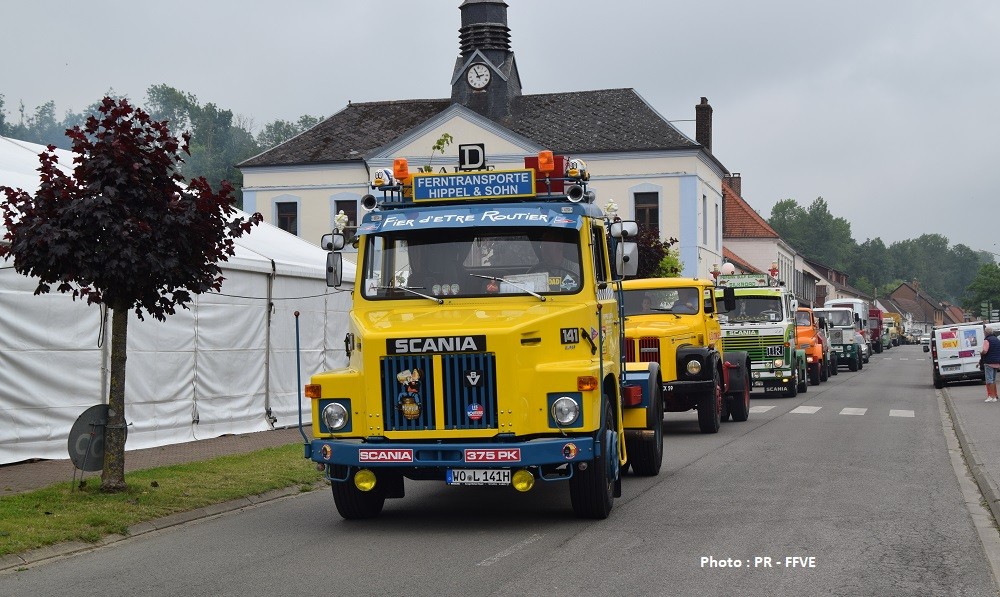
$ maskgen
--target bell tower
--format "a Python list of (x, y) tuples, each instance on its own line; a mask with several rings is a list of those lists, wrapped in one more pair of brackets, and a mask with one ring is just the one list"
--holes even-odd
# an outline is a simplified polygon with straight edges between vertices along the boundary
[(460, 52), (453, 71), (451, 100), (495, 120), (500, 119), (509, 114), (510, 101), (521, 94), (521, 85), (513, 52), (510, 47), (510, 31), (507, 25), (507, 4), (502, 0), (465, 0), (461, 3)]

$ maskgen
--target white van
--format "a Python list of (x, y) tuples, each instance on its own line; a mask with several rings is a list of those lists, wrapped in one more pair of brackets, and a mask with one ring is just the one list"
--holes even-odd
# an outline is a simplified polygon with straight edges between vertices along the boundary
[(985, 336), (984, 322), (971, 322), (961, 324), (933, 327), (930, 340), (930, 348), (933, 371), (932, 370), (934, 388), (940, 389), (950, 382), (972, 380), (984, 380), (984, 374), (981, 363), (981, 351)]

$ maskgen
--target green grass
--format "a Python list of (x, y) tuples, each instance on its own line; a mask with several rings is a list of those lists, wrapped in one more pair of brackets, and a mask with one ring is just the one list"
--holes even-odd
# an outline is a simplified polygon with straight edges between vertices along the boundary
[(205, 461), (137, 471), (126, 474), (127, 491), (111, 494), (101, 493), (99, 477), (90, 478), (82, 488), (72, 488), (65, 482), (32, 492), (0, 497), (0, 556), (6, 555), (67, 541), (95, 542), (110, 534), (126, 535), (129, 526), (172, 514), (287, 487), (299, 486), (303, 492), (311, 490), (322, 477), (311, 461), (303, 458), (300, 443), (234, 456), (227, 456)]

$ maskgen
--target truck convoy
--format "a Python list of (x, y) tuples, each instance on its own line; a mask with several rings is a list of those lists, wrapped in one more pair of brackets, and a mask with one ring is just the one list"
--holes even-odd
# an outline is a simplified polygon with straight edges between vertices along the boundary
[[(379, 515), (386, 499), (404, 497), (404, 478), (458, 485), (511, 486), (524, 493), (540, 482), (566, 482), (574, 512), (581, 517), (606, 518), (619, 494), (621, 468), (627, 461), (641, 474), (657, 474), (662, 457), (660, 384), (626, 388), (621, 279), (636, 272), (635, 222), (610, 221), (594, 202), (585, 163), (544, 152), (526, 159), (524, 169), (412, 174), (405, 160), (396, 159), (392, 171), (378, 170), (372, 185), (382, 196), (366, 195), (361, 202), (368, 211), (358, 225), (356, 282), (345, 345), (349, 360), (347, 368), (314, 374), (304, 392), (312, 404), (312, 440), (305, 445), (305, 455), (326, 473), (338, 512), (349, 520)], [(339, 284), (343, 236), (336, 231), (321, 241), (328, 254), (328, 284)], [(649, 362), (648, 377), (660, 376)]]
[(799, 304), (787, 288), (766, 275), (740, 274), (719, 276), (719, 285), (734, 289), (735, 305), (720, 318), (723, 352), (738, 351), (749, 354), (752, 389), (771, 393), (780, 392), (787, 396), (796, 396), (798, 392), (806, 392), (808, 388), (806, 352), (797, 346), (795, 316)]
[[(624, 281), (626, 379), (629, 385), (639, 385), (651, 401), (661, 401), (665, 412), (681, 412), (697, 409), (700, 432), (715, 434), (724, 420), (747, 421), (749, 414), (750, 386), (748, 354), (743, 351), (723, 350), (717, 312), (735, 306), (734, 289), (717, 289), (712, 282), (695, 278), (653, 278)], [(632, 443), (628, 443), (629, 454), (635, 453)], [(642, 433), (626, 430), (627, 442), (631, 433)], [(638, 427), (642, 421), (634, 421), (633, 426)]]

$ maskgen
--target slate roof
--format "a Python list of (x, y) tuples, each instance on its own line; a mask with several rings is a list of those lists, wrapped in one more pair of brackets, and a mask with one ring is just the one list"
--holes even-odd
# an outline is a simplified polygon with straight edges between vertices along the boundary
[(723, 238), (780, 238), (779, 234), (741, 197), (726, 185), (723, 185), (724, 202), (723, 219)]
[[(517, 96), (511, 100), (510, 114), (496, 123), (555, 152), (564, 154), (688, 149), (697, 150), (703, 148), (670, 124), (631, 88)], [(305, 132), (238, 165), (242, 167), (300, 165), (362, 160), (367, 153), (389, 143), (448, 108), (452, 103), (450, 99), (405, 100), (353, 103)], [(710, 158), (728, 175), (726, 168), (706, 151)]]

